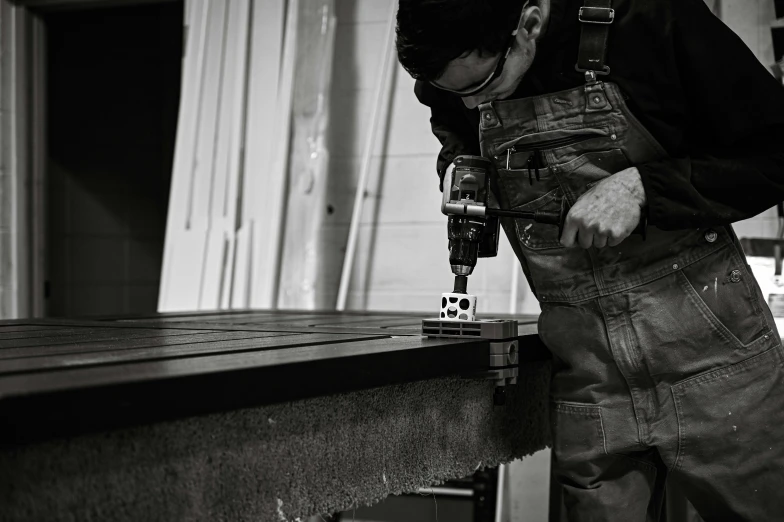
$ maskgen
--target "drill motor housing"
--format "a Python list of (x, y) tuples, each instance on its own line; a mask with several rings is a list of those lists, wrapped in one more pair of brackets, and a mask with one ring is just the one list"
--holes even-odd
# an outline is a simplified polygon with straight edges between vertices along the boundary
[(498, 253), (500, 222), (497, 216), (488, 216), (486, 212), (489, 202), (489, 189), (492, 164), (488, 159), (480, 156), (460, 155), (453, 162), (454, 168), (445, 175), (442, 206), (442, 213), (448, 216), (448, 233), (451, 270), (456, 277), (455, 292), (465, 293), (465, 285), (466, 277), (471, 274), (479, 257), (495, 257)]

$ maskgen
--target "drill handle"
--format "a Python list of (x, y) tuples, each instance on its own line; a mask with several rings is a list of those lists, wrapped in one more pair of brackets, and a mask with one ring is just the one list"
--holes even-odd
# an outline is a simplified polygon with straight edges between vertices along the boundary
[[(487, 214), (497, 216), (532, 220), (539, 223), (554, 225), (558, 226), (559, 237), (562, 235), (566, 217), (568, 213), (569, 208), (564, 199), (564, 203), (560, 211), (537, 210), (535, 211), (519, 211), (495, 209), (487, 209)], [(643, 215), (638, 226), (632, 233), (642, 236), (645, 241), (647, 237), (647, 217)]]

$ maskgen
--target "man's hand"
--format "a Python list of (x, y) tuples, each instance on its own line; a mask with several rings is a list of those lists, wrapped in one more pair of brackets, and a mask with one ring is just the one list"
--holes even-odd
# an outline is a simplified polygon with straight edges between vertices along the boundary
[(582, 248), (616, 246), (632, 233), (639, 223), (642, 208), (647, 201), (639, 172), (636, 167), (631, 167), (608, 177), (596, 184), (580, 197), (569, 211), (566, 218), (561, 239), (562, 246), (570, 247), (578, 243)]

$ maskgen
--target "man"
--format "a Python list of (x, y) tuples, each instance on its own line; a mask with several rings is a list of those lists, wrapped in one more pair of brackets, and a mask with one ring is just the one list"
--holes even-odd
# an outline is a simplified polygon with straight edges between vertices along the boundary
[[(524, 210), (569, 208), (561, 237), (553, 226), (506, 218), (503, 227), (541, 304), (540, 335), (553, 354), (552, 406), (554, 471), (562, 486), (569, 520), (658, 520), (665, 477), (683, 491), (705, 520), (784, 521), (784, 352), (773, 320), (729, 223), (754, 216), (784, 199), (784, 90), (728, 28), (699, 0), (400, 0), (397, 47), (400, 62), (417, 81), (415, 93), (432, 110), (431, 127), (443, 146), (436, 166), (441, 179), (457, 154), (483, 155), (495, 163), (495, 201), (500, 207)], [(646, 237), (631, 232), (647, 223)]]

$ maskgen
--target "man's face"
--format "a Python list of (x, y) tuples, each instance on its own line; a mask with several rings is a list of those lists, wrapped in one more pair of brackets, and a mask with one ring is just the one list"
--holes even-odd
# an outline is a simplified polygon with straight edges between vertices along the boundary
[[(465, 105), (471, 110), (484, 102), (504, 99), (512, 95), (533, 62), (536, 49), (536, 39), (540, 33), (542, 25), (542, 16), (538, 7), (529, 7), (524, 12), (520, 22), (520, 27), (510, 52), (499, 75), (479, 93), (462, 98)], [(451, 61), (444, 72), (435, 83), (449, 90), (470, 92), (472, 88), (479, 86), (493, 73), (502, 55), (484, 55), (477, 50)]]

